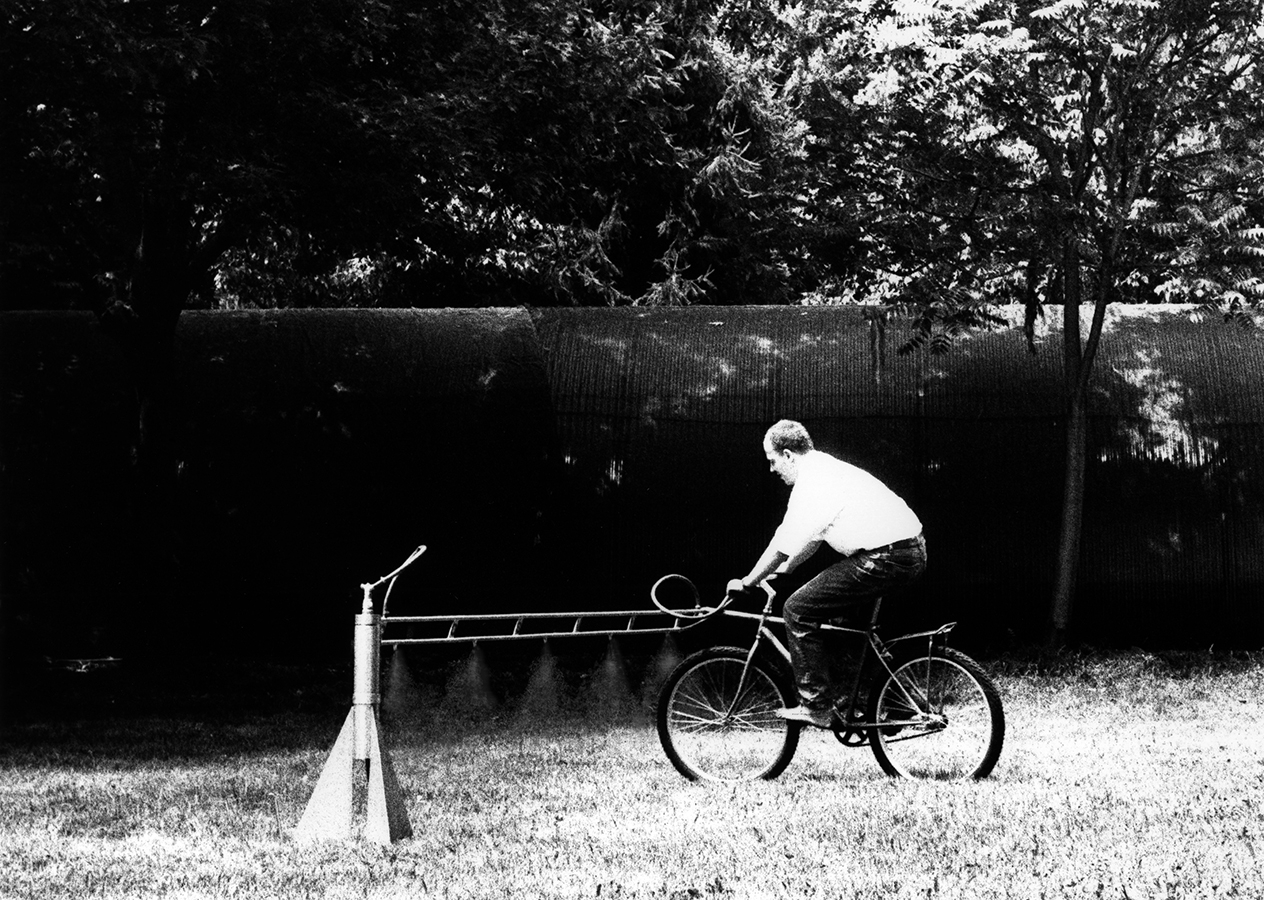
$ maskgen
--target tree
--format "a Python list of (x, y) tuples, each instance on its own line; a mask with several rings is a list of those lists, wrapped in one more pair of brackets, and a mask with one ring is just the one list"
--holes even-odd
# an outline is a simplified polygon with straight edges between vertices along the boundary
[[(1033, 241), (1025, 262), (1029, 316), (1043, 302), (1057, 302), (1063, 310), (1063, 352), (1067, 415), (1066, 475), (1057, 575), (1051, 614), (1052, 641), (1061, 643), (1070, 629), (1084, 495), (1088, 393), (1107, 306), (1155, 283), (1170, 296), (1197, 281), (1194, 295), (1239, 309), (1243, 299), (1264, 296), (1255, 260), (1261, 253), (1261, 231), (1236, 227), (1246, 215), (1242, 200), (1264, 197), (1258, 161), (1264, 138), (1258, 105), (1261, 52), (1260, 3), (1210, 1), (1179, 5), (1142, 2), (1062, 2), (1028, 9), (1024, 17), (1031, 44), (1021, 52), (1025, 71), (1012, 67), (982, 92), (983, 107), (997, 117), (998, 135), (1008, 135), (1032, 155), (1028, 177), (1022, 182)], [(1156, 246), (1155, 237), (1173, 238), (1172, 218), (1215, 221), (1222, 241), (1202, 249), (1188, 240)], [(1082, 335), (1079, 314), (1082, 303), (1092, 304), (1092, 322)]]
[(213, 3), (115, 2), (111, 0), (44, 0), (7, 6), (4, 24), (5, 133), (4, 296), (49, 292), (97, 313), (104, 328), (118, 339), (132, 368), (137, 398), (135, 457), (138, 548), (157, 589), (170, 579), (173, 557), (167, 508), (174, 478), (171, 370), (175, 324), (192, 297), (207, 295), (214, 263), (228, 250), (279, 226), (301, 221), (314, 245), (343, 253), (373, 248), (389, 237), (378, 223), (382, 208), (420, 209), (426, 198), (415, 186), (412, 150), (389, 125), (407, 106), (393, 77), (390, 41), (398, 34), (376, 4), (323, 0), (316, 2)]
[(749, 299), (757, 286), (744, 272), (771, 272), (757, 238), (762, 223), (747, 208), (760, 168), (747, 155), (767, 137), (710, 41), (714, 3), (559, 0), (404, 3), (387, 0), (14, 0), (1, 13), (0, 76), (4, 82), (0, 167), (5, 177), (0, 217), (0, 292), (4, 305), (91, 309), (125, 350), (136, 383), (136, 543), (153, 592), (168, 588), (176, 564), (168, 504), (175, 481), (173, 339), (182, 309), (219, 305), (492, 305), (512, 303), (684, 303), (706, 288)]
[[(140, 308), (154, 259), (187, 256), (171, 273), (176, 313), (182, 305), (488, 305), (508, 303), (680, 303), (707, 289), (739, 302), (785, 278), (765, 239), (776, 230), (776, 200), (768, 200), (770, 145), (781, 132), (757, 110), (757, 83), (734, 81), (739, 74), (713, 37), (716, 2), (560, 1), (408, 4), (374, 0), (165, 3), (112, 0), (55, 0), (14, 5), (6, 16), (8, 171), (13, 172), (0, 274), (10, 303), (45, 294), (55, 306)], [(190, 224), (149, 228), (150, 248), (136, 255), (145, 216)]]
[[(858, 217), (868, 235), (883, 235), (860, 264), (889, 273), (886, 295), (912, 301), (922, 312), (914, 346), (928, 342), (937, 323), (952, 329), (979, 321), (978, 305), (993, 299), (1021, 298), (1028, 308), (1028, 334), (1043, 304), (1062, 309), (1067, 437), (1063, 516), (1051, 618), (1052, 641), (1062, 642), (1070, 626), (1084, 494), (1088, 393), (1107, 306), (1122, 299), (1196, 297), (1240, 322), (1264, 294), (1258, 262), (1264, 255), (1260, 62), (1264, 57), (1261, 4), (1252, 0), (1206, 0), (1182, 5), (1138, 0), (1061, 0), (1055, 3), (908, 0), (889, 4), (860, 4), (845, 33), (854, 47), (848, 72), (863, 72), (863, 84), (850, 103), (869, 107), (878, 126), (854, 165), (872, 172), (874, 212)], [(1079, 321), (1082, 303), (1093, 309), (1086, 332)]]

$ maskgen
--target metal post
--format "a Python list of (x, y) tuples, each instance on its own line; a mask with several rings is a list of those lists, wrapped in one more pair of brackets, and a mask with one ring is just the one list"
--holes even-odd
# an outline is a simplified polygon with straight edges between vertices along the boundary
[(354, 643), (354, 680), (352, 706), (294, 834), (297, 839), (348, 839), (352, 837), (353, 821), (355, 763), (363, 760), (367, 768), (367, 806), (365, 836), (376, 843), (389, 844), (412, 833), (399, 785), (388, 755), (382, 744), (377, 714), (380, 701), (380, 617), (372, 612), (371, 584), (364, 584), (364, 608), (355, 618)]
[(370, 730), (369, 719), (374, 716), (380, 701), (379, 679), (380, 675), (380, 618), (371, 612), (363, 612), (355, 616), (354, 643), (354, 684), (352, 702), (352, 711), (355, 716), (354, 759), (370, 760), (369, 734)]

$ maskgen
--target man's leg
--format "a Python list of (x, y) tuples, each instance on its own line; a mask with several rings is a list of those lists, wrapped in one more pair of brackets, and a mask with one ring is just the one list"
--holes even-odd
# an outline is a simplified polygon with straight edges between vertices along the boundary
[(924, 543), (919, 541), (915, 547), (880, 553), (864, 552), (844, 558), (822, 569), (789, 597), (784, 606), (789, 650), (803, 715), (791, 717), (818, 724), (827, 723), (834, 700), (830, 658), (819, 623), (829, 620), (840, 620), (849, 627), (862, 628), (867, 627), (873, 600), (886, 591), (915, 579), (925, 567)]
[(872, 607), (872, 599), (880, 591), (848, 588), (858, 582), (853, 571), (856, 563), (851, 559), (843, 559), (811, 579), (788, 598), (783, 609), (787, 631), (787, 642), (801, 706), (810, 711), (815, 716), (828, 718), (834, 699), (832, 668), (825, 635), (818, 626), (827, 620), (842, 619), (850, 627), (859, 627), (859, 621)]

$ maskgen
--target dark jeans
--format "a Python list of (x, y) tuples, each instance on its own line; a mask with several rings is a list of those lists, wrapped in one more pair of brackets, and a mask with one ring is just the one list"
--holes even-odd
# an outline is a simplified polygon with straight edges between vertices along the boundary
[(915, 580), (924, 570), (926, 563), (925, 539), (919, 536), (878, 549), (864, 551), (845, 557), (825, 545), (793, 572), (775, 579), (773, 585), (780, 593), (793, 588), (784, 605), (789, 650), (801, 704), (812, 709), (828, 709), (835, 699), (831, 657), (825, 645), (825, 635), (816, 626), (825, 621), (860, 629), (868, 628), (875, 598)]

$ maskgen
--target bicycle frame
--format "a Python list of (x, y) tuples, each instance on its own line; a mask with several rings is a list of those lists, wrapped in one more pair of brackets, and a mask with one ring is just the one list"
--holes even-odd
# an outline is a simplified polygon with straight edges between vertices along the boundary
[[(921, 638), (927, 638), (929, 655), (934, 655), (936, 648), (946, 645), (946, 635), (956, 626), (956, 622), (945, 623), (936, 629), (904, 634), (885, 642), (877, 634), (878, 618), (883, 598), (877, 597), (874, 602), (868, 627), (861, 629), (824, 622), (817, 625), (820, 631), (854, 635), (866, 638), (843, 717), (839, 716), (843, 731), (835, 731), (844, 743), (850, 743), (849, 737), (854, 734), (860, 736), (856, 743), (862, 742), (870, 729), (878, 727), (879, 722), (856, 721), (849, 711), (859, 709), (860, 691), (871, 658), (876, 659), (892, 678), (911, 709), (923, 710), (922, 703), (908, 692), (891, 667), (892, 655), (888, 649), (901, 642)], [(776, 593), (766, 581), (759, 584), (767, 596), (762, 610), (758, 613), (730, 609), (727, 601), (714, 611), (729, 617), (757, 621), (756, 632), (740, 678), (736, 695), (740, 697), (745, 687), (750, 666), (758, 653), (761, 643), (767, 642), (788, 665), (791, 660), (789, 649), (769, 626), (786, 626), (784, 617), (772, 615)], [(834, 705), (837, 713), (840, 697)]]
[[(999, 691), (979, 663), (947, 644), (947, 636), (956, 623), (885, 639), (876, 632), (882, 601), (874, 598), (867, 622), (817, 621), (809, 627), (863, 641), (849, 695), (839, 692), (827, 721), (813, 715), (812, 724), (824, 727), (845, 747), (869, 746), (885, 774), (918, 779), (957, 780), (985, 778), (995, 765), (1004, 741), (1004, 715)], [(682, 574), (661, 577), (650, 591), (655, 607), (692, 627), (720, 614), (755, 626), (749, 644), (726, 635), (723, 645), (697, 650), (677, 665), (658, 693), (657, 728), (665, 753), (678, 771), (690, 780), (736, 781), (777, 778), (792, 759), (805, 723), (786, 717), (778, 707), (795, 705), (794, 693), (784, 670), (797, 632), (778, 632), (777, 627), (788, 628), (784, 616), (773, 615), (776, 593), (767, 582), (761, 585), (768, 597), (760, 610), (731, 609), (740, 594), (726, 594), (717, 606), (704, 605), (694, 584)], [(668, 596), (659, 592), (666, 583), (672, 586)]]

